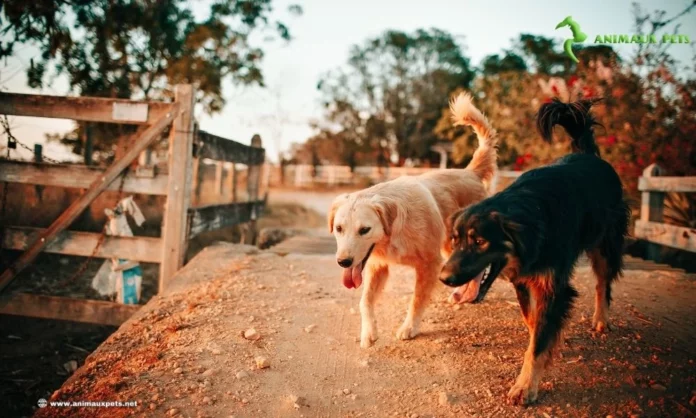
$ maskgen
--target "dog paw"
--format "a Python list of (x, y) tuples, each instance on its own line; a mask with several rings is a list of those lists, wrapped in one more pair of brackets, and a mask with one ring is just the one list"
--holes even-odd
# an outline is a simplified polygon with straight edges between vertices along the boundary
[(516, 405), (521, 405), (525, 406), (536, 402), (537, 398), (537, 388), (531, 388), (528, 384), (516, 383), (510, 390), (508, 393), (508, 399), (511, 404)]
[(396, 338), (400, 340), (408, 340), (414, 338), (418, 333), (417, 328), (412, 324), (406, 321), (399, 329), (396, 334)]
[(597, 332), (602, 333), (607, 332), (611, 330), (608, 319), (604, 318), (602, 318), (594, 317), (592, 323), (593, 330)]
[(367, 329), (363, 328), (361, 332), (360, 345), (362, 349), (370, 348), (374, 343), (377, 339), (377, 331), (373, 328)]

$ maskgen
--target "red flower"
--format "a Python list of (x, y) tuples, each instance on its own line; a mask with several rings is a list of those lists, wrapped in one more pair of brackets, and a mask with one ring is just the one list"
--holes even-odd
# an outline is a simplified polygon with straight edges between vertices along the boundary
[(607, 137), (607, 143), (610, 145), (614, 145), (617, 141), (617, 140), (616, 136), (612, 136), (614, 135)]
[(516, 159), (516, 165), (521, 166), (524, 164), (525, 160), (523, 156), (518, 156)]
[(568, 85), (569, 87), (573, 87), (576, 82), (578, 82), (579, 78), (577, 75), (574, 75), (569, 78)]
[(556, 85), (554, 85), (552, 86), (552, 90), (555, 94), (559, 94), (559, 91)]
[(593, 88), (587, 87), (583, 87), (582, 89), (582, 93), (583, 97), (588, 98), (586, 97), (591, 97), (595, 96), (595, 91)]
[(531, 160), (532, 156), (531, 153), (527, 153), (524, 155), (524, 159), (528, 161)]

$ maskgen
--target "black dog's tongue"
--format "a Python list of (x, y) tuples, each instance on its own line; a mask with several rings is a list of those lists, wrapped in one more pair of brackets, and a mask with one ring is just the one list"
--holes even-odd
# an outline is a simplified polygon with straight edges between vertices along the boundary
[(346, 268), (343, 271), (343, 283), (346, 288), (359, 288), (362, 283), (362, 279), (363, 263), (361, 262), (356, 265), (352, 267)]

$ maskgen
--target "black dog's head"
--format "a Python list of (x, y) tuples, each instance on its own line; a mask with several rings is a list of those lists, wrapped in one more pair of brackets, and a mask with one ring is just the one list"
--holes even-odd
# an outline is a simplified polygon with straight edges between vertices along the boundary
[(483, 300), (492, 283), (505, 268), (514, 268), (517, 263), (519, 246), (519, 240), (517, 236), (520, 226), (509, 220), (499, 212), (487, 210), (479, 205), (475, 205), (465, 209), (461, 210), (453, 215), (451, 219), (452, 230), (451, 235), (453, 252), (443, 267), (439, 279), (448, 286), (457, 287), (470, 283), (469, 286), (474, 286), (470, 301), (475, 303)]

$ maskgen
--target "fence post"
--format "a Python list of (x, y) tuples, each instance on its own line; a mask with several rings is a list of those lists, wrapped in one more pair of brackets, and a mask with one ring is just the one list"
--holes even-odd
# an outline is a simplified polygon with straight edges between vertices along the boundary
[[(665, 194), (663, 192), (643, 191), (641, 195), (641, 204), (640, 217), (641, 221), (646, 221), (662, 223), (663, 219), (664, 198)], [(653, 261), (658, 261), (661, 250), (661, 245), (648, 242), (646, 249), (646, 259)], [(664, 175), (664, 170), (656, 164), (651, 164), (643, 170), (643, 177), (658, 177)]]
[(237, 202), (238, 200), (237, 184), (238, 182), (236, 166), (236, 163), (233, 162), (231, 167), (232, 171), (231, 176), (232, 174), (232, 196), (233, 202)]
[(215, 161), (215, 192), (218, 197), (217, 203), (221, 202), (221, 198), (223, 194), (223, 163), (219, 161)]
[[(264, 161), (263, 161), (248, 164), (247, 181), (248, 202), (252, 202), (251, 218), (246, 236), (246, 243), (251, 245), (255, 244), (257, 224), (256, 220), (258, 216), (256, 203), (259, 199), (260, 173)], [(257, 133), (252, 138), (251, 143), (251, 147), (256, 148), (262, 148), (262, 139)]]
[[(42, 153), (43, 147), (41, 144), (34, 144), (34, 162), (36, 163), (40, 163), (43, 161), (43, 157)], [(42, 200), (42, 194), (45, 186), (41, 186), (37, 185), (36, 187), (35, 185), (35, 190), (37, 197), (37, 199), (40, 203)]]
[(175, 85), (175, 100), (180, 103), (181, 112), (172, 124), (169, 137), (168, 161), (169, 177), (162, 232), (162, 258), (160, 266), (159, 285), (158, 293), (166, 289), (166, 284), (183, 264), (185, 255), (188, 230), (188, 211), (190, 200), (192, 172), (192, 149), (194, 136), (193, 115), (195, 94), (192, 85)]
[(84, 161), (85, 165), (92, 165), (93, 149), (93, 145), (92, 124), (90, 123), (85, 123), (85, 134), (84, 157)]

